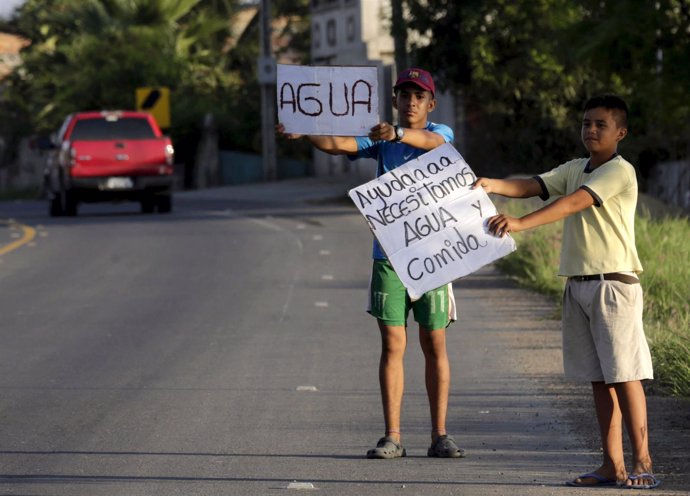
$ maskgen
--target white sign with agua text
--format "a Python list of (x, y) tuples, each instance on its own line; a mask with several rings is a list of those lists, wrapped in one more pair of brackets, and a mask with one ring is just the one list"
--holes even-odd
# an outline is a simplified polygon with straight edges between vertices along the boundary
[(379, 122), (378, 75), (376, 67), (301, 66), (278, 64), (277, 69), (277, 93), (278, 119), (285, 127), (285, 132), (293, 134), (347, 136), (366, 136), (371, 128)]

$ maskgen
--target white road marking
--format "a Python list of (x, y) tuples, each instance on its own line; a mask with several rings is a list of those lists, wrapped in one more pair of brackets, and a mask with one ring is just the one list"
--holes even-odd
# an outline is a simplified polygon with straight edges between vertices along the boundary
[(302, 386), (297, 386), (296, 390), (299, 391), (305, 391), (314, 392), (318, 391), (317, 387), (312, 385), (300, 385)]
[(287, 489), (296, 490), (312, 490), (316, 489), (312, 482), (299, 482), (295, 481), (293, 482), (292, 482), (287, 485)]

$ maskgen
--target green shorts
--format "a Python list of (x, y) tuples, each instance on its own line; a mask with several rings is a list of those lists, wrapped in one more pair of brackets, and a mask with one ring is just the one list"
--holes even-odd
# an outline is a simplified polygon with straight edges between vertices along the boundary
[(408, 313), (412, 309), (415, 321), (422, 327), (428, 330), (434, 330), (448, 327), (456, 318), (455, 301), (451, 283), (427, 292), (419, 299), (415, 301), (411, 300), (405, 288), (388, 260), (382, 260), (374, 259), (370, 285), (367, 311), (386, 325), (395, 326), (406, 326)]

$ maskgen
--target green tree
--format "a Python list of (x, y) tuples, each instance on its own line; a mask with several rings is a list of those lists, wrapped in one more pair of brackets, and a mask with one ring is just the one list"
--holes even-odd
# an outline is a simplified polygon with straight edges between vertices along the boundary
[(690, 3), (686, 0), (659, 0), (655, 2), (642, 2), (634, 0), (607, 2), (584, 0), (582, 4), (582, 20), (570, 34), (570, 39), (577, 43), (576, 58), (582, 64), (587, 64), (593, 72), (590, 92), (615, 91), (625, 96), (632, 109), (630, 134), (628, 147), (639, 156), (639, 165), (644, 175), (655, 161), (687, 157), (690, 138), (690, 100), (687, 95), (690, 81)]
[(30, 0), (21, 8), (17, 26), (33, 43), (23, 54), (24, 65), (9, 79), (8, 98), (22, 103), (34, 129), (38, 131), (52, 130), (67, 113), (77, 110), (107, 108), (131, 108), (136, 87), (158, 85), (174, 86), (184, 78), (185, 56), (180, 47), (185, 31), (179, 23), (199, 0), (148, 0), (140, 2), (129, 2), (122, 0), (51, 0), (52, 7), (47, 10), (41, 1)]
[(467, 118), (468, 149), (464, 151), (476, 170), (494, 174), (537, 170), (562, 160), (576, 152), (576, 138), (573, 134), (573, 106), (581, 98), (583, 82), (587, 75), (561, 54), (568, 51), (562, 32), (578, 21), (578, 10), (571, 0), (474, 0), (466, 2), (449, 2), (442, 0), (430, 0), (423, 2), (407, 0), (413, 19), (410, 26), (421, 41), (412, 45), (416, 59), (432, 66), (445, 86), (463, 93)]
[(578, 139), (577, 127), (583, 102), (595, 93), (614, 91), (624, 95), (631, 105), (631, 132), (622, 149), (634, 161), (652, 155), (651, 159), (688, 156), (690, 113), (687, 89), (690, 85), (690, 26), (688, 0), (661, 0), (657, 2), (581, 0), (470, 0), (459, 2), (444, 0), (405, 0), (411, 17), (409, 24), (412, 55), (439, 75), (442, 84), (465, 95), (469, 149), (464, 151), (477, 169), (486, 168), (490, 173), (531, 172), (548, 167), (582, 151)]
[(136, 88), (146, 86), (168, 86), (171, 90), (173, 125), (171, 132), (179, 155), (186, 163), (192, 159), (204, 112), (214, 107), (214, 100), (226, 101), (232, 88), (225, 40), (229, 37), (230, 20), (236, 1), (226, 0), (55, 0), (27, 0), (12, 23), (14, 30), (32, 42), (22, 54), (24, 64), (8, 78), (3, 95), (2, 112), (13, 117), (13, 127), (9, 131), (16, 134), (45, 133), (55, 130), (66, 114), (79, 110), (115, 108), (133, 108)]
[[(218, 122), (221, 148), (254, 152), (261, 152), (260, 91), (256, 70), (257, 60), (260, 54), (259, 42), (260, 32), (260, 14), (258, 10), (228, 53), (229, 69), (234, 86), (233, 97), (223, 105), (226, 111), (214, 113)], [(274, 0), (272, 4), (273, 34), (275, 48), (275, 57), (279, 59), (283, 56), (290, 54), (291, 58), (297, 57), (295, 63), (309, 63), (310, 33), (309, 0)], [(278, 140), (279, 155), (305, 159), (312, 150), (307, 144)]]

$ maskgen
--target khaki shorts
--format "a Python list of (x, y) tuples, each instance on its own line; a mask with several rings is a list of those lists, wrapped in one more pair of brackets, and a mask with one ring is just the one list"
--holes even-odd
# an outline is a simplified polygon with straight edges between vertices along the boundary
[(448, 327), (456, 318), (455, 301), (451, 283), (427, 292), (420, 299), (412, 301), (401, 281), (388, 260), (375, 260), (373, 264), (368, 299), (367, 311), (386, 325), (393, 326), (406, 326), (408, 315), (411, 309), (416, 322), (423, 328), (429, 331)]
[(569, 279), (566, 284), (563, 300), (563, 358), (565, 375), (569, 378), (586, 380), (592, 382), (604, 382), (608, 384), (649, 379), (654, 378), (651, 357), (642, 324), (643, 294), (640, 284), (628, 284), (617, 281), (576, 281)]

